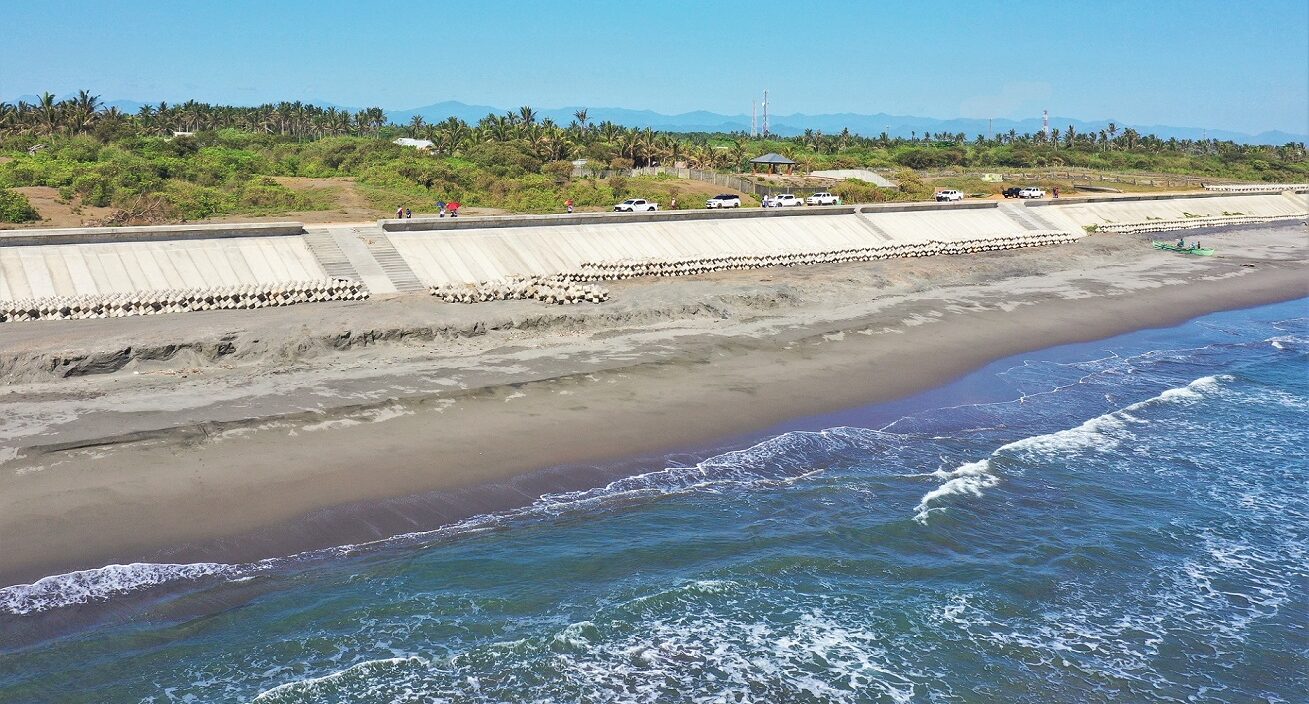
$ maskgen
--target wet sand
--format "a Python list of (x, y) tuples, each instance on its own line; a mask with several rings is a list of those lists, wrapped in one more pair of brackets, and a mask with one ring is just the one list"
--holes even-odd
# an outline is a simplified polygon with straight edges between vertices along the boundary
[(113, 320), (12, 324), (0, 330), (0, 586), (115, 562), (244, 561), (434, 528), (462, 517), (527, 503), (544, 492), (584, 488), (658, 464), (664, 453), (771, 426), (790, 418), (902, 397), (943, 383), (1004, 356), (1179, 322), (1209, 312), (1309, 296), (1305, 228), (1279, 227), (1203, 233), (1221, 255), (1207, 259), (1153, 251), (1143, 238), (1099, 235), (1073, 245), (968, 256), (743, 272), (615, 284), (611, 303), (566, 310), (523, 302), (463, 306), (439, 304), (425, 297)]

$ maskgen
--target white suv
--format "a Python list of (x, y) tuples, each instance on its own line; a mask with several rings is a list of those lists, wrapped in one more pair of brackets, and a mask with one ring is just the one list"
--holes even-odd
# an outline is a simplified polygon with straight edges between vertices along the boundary
[(935, 200), (939, 202), (948, 202), (961, 201), (964, 199), (964, 195), (961, 191), (953, 189), (949, 189), (938, 192), (935, 197)]
[(731, 208), (737, 208), (741, 207), (741, 200), (739, 196), (731, 194), (720, 194), (706, 200), (706, 208), (712, 209)]
[(647, 211), (652, 212), (658, 210), (658, 203), (641, 199), (628, 199), (614, 206), (614, 211), (619, 212), (640, 212)]
[(829, 192), (817, 192), (805, 199), (805, 205), (837, 205), (841, 202), (839, 197)]
[(1031, 198), (1040, 199), (1046, 197), (1046, 192), (1040, 188), (1034, 187), (1024, 187), (1019, 191), (1018, 196), (1021, 198)]

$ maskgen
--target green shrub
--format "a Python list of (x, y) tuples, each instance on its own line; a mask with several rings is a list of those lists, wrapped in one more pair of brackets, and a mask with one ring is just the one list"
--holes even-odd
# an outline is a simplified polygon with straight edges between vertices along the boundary
[(619, 174), (615, 174), (608, 179), (608, 184), (616, 199), (622, 199), (627, 197), (628, 189), (628, 178)]
[(573, 167), (572, 162), (567, 160), (557, 160), (546, 163), (542, 168), (543, 173), (547, 174), (557, 183), (561, 184), (567, 181), (571, 178)]
[(7, 189), (0, 188), (0, 222), (13, 223), (21, 223), (39, 220), (40, 216), (23, 194)]

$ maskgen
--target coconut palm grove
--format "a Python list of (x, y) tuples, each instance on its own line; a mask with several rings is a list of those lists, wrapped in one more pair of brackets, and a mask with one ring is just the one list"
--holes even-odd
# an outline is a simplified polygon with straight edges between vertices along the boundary
[[(85, 90), (63, 101), (46, 92), (34, 103), (0, 103), (0, 222), (28, 222), (41, 217), (18, 189), (35, 186), (58, 189), (59, 198), (71, 205), (113, 209), (102, 224), (148, 224), (234, 215), (267, 215), (338, 208), (339, 191), (329, 187), (333, 179), (346, 179), (377, 213), (393, 212), (398, 204), (428, 204), (440, 199), (513, 212), (554, 212), (569, 198), (582, 208), (606, 207), (629, 195), (665, 199), (678, 197), (679, 180), (668, 175), (630, 175), (633, 167), (673, 165), (721, 173), (747, 173), (750, 158), (776, 151), (798, 162), (800, 170), (869, 168), (893, 176), (898, 186), (884, 189), (852, 178), (832, 188), (849, 202), (928, 199), (938, 185), (998, 192), (1003, 184), (981, 182), (977, 173), (998, 170), (1084, 169), (1280, 182), (1309, 180), (1309, 163), (1303, 142), (1270, 147), (1225, 141), (1163, 139), (1128, 128), (1082, 133), (1069, 126), (1049, 133), (981, 135), (930, 133), (904, 138), (809, 131), (795, 137), (754, 137), (744, 133), (672, 133), (592, 121), (584, 108), (566, 125), (540, 118), (531, 107), (484, 117), (474, 124), (453, 117), (430, 125), (420, 115), (403, 125), (393, 124), (380, 107), (352, 111), (295, 101), (247, 107), (189, 101), (142, 106), (134, 115), (103, 105), (100, 97)], [(393, 143), (400, 136), (431, 141), (431, 149), (421, 150)]]

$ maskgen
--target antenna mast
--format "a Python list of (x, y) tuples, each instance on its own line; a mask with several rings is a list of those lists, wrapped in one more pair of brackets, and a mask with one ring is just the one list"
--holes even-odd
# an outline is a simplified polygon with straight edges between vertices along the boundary
[(1048, 110), (1043, 110), (1043, 133), (1045, 141), (1050, 141), (1051, 132), (1049, 123)]
[(768, 107), (768, 91), (765, 89), (763, 96), (763, 115), (762, 132), (765, 139), (769, 134)]
[(752, 99), (752, 112), (751, 133), (751, 137), (753, 138), (757, 137), (757, 103)]

